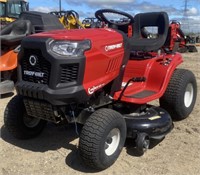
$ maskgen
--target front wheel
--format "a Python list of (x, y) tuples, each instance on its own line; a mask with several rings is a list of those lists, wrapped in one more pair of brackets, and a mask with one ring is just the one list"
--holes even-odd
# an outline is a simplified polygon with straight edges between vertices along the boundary
[(194, 107), (196, 101), (197, 93), (197, 85), (196, 80), (194, 75), (191, 71), (184, 69), (176, 69), (173, 74), (167, 88), (165, 93), (164, 94), (160, 99), (160, 106), (168, 111), (173, 119), (177, 120), (181, 120), (187, 118), (192, 111)]
[(109, 109), (99, 109), (90, 116), (83, 127), (80, 137), (79, 144), (80, 155), (83, 160), (85, 164), (95, 169), (103, 170), (110, 166), (115, 162), (119, 155), (124, 145), (126, 137), (126, 124), (124, 119), (121, 114), (113, 110)]
[(4, 122), (5, 126), (11, 134), (15, 137), (19, 139), (27, 139), (32, 138), (40, 134), (45, 126), (46, 125), (46, 121), (30, 116), (26, 113), (26, 110), (23, 101), (23, 97), (18, 95), (16, 96), (15, 96), (11, 99), (6, 107), (4, 114)]

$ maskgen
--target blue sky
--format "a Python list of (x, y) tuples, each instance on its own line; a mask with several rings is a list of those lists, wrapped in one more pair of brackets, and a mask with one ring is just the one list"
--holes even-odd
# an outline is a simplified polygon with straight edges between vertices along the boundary
[[(180, 20), (182, 19), (184, 14), (184, 10), (185, 0), (61, 0), (62, 2), (62, 9), (65, 10), (73, 10), (77, 11), (82, 19), (86, 17), (93, 17), (96, 10), (103, 8), (111, 8), (121, 10), (129, 13), (133, 15), (140, 12), (159, 11), (166, 11), (171, 19), (175, 19)], [(188, 0), (187, 5), (187, 17), (190, 19), (189, 22), (195, 25), (193, 30), (199, 30), (200, 33), (200, 0)], [(39, 0), (29, 0), (30, 10), (34, 10), (44, 12), (48, 12), (52, 11), (59, 10), (59, 0), (47, 0), (43, 1)]]

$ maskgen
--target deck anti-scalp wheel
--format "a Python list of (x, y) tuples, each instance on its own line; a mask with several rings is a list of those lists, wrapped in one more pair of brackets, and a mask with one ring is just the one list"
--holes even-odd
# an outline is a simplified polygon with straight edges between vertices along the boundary
[(18, 95), (12, 98), (7, 105), (7, 106), (4, 113), (4, 120), (5, 126), (11, 134), (15, 137), (19, 139), (27, 139), (32, 138), (40, 134), (45, 126), (46, 125), (46, 121), (36, 118), (27, 115), (23, 101), (23, 97)]
[(196, 101), (197, 93), (197, 85), (196, 80), (194, 75), (191, 71), (184, 69), (176, 69), (173, 74), (167, 88), (165, 93), (164, 94), (160, 99), (160, 106), (168, 111), (173, 119), (177, 120), (181, 120), (187, 118), (192, 111), (194, 107)]
[(101, 170), (106, 168), (110, 166), (115, 162), (119, 155), (124, 145), (124, 144), (126, 137), (126, 124), (124, 119), (121, 114), (113, 110), (109, 109), (99, 109), (90, 116), (84, 125), (80, 136), (79, 145), (80, 155), (84, 163), (90, 167)]
[(142, 156), (148, 149), (150, 144), (150, 140), (149, 136), (145, 133), (138, 133), (136, 140), (136, 148), (139, 154), (140, 153)]

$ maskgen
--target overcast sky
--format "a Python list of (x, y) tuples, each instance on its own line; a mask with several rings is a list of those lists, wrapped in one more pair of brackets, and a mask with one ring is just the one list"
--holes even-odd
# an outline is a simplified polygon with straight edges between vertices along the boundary
[[(119, 10), (124, 11), (133, 15), (141, 12), (158, 11), (166, 11), (171, 19), (176, 19), (180, 21), (183, 19), (184, 14), (185, 0), (61, 0), (62, 4), (62, 10), (74, 10), (78, 12), (81, 19), (88, 17), (93, 17), (96, 10), (103, 8), (111, 8)], [(189, 23), (189, 30), (195, 32), (200, 32), (200, 0), (187, 0), (187, 15), (188, 19), (187, 23)], [(52, 11), (59, 10), (59, 0), (47, 0), (43, 1), (39, 0), (29, 0), (30, 10), (32, 10), (44, 12), (48, 12)]]

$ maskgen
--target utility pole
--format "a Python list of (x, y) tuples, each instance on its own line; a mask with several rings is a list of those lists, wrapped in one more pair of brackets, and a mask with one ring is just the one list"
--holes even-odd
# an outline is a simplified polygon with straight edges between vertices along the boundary
[(188, 0), (185, 0), (184, 5), (183, 20), (183, 28), (185, 31), (185, 32), (189, 33), (190, 31), (189, 23), (188, 12)]
[(184, 15), (183, 13), (185, 19), (186, 18), (188, 17), (187, 12), (188, 0), (185, 0), (184, 9)]
[(61, 4), (61, 0), (59, 0), (59, 10), (61, 13), (61, 7), (62, 9)]

